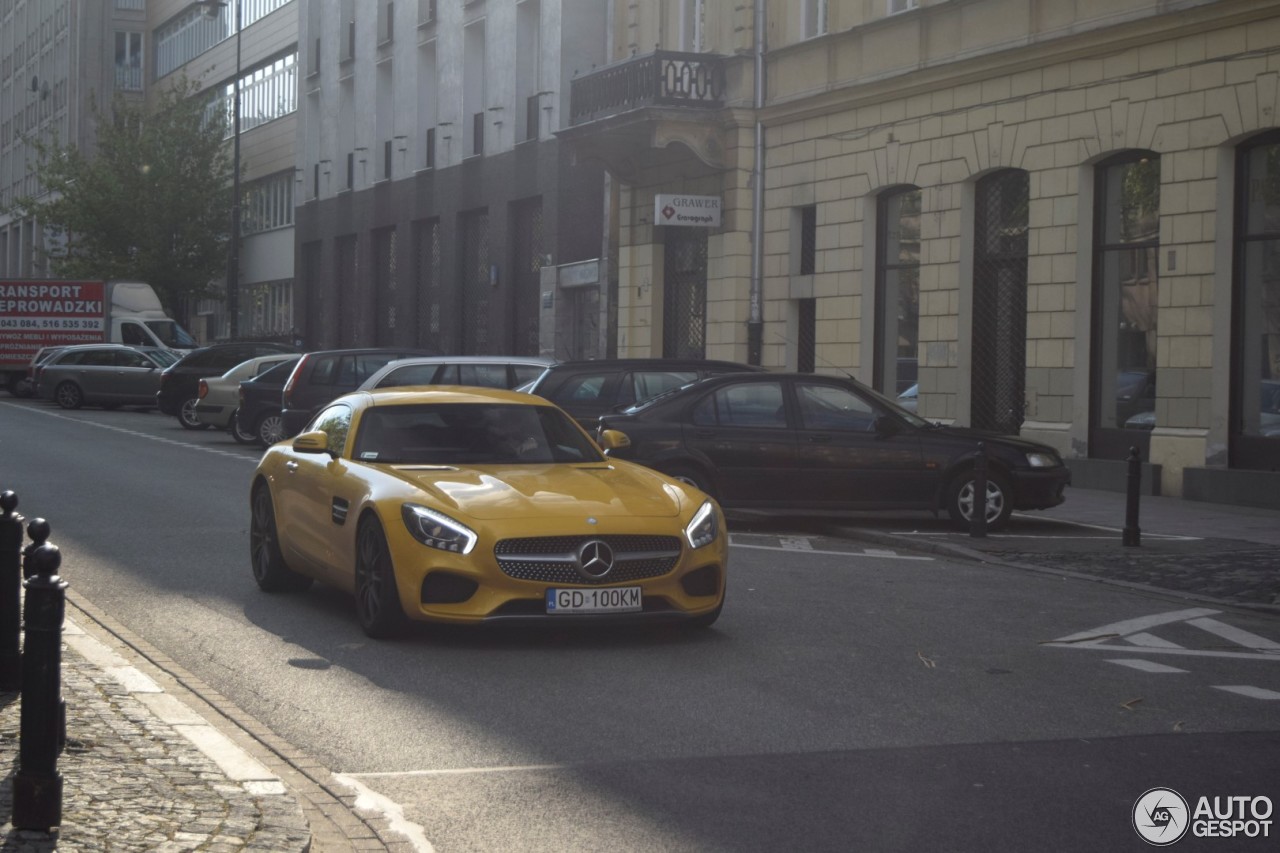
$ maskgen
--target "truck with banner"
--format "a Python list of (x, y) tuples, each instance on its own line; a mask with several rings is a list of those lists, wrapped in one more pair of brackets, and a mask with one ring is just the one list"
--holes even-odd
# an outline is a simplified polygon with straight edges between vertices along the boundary
[(21, 396), (31, 357), (43, 347), (108, 342), (161, 347), (177, 350), (194, 348), (198, 344), (186, 330), (166, 314), (154, 289), (145, 282), (127, 281), (40, 279), (0, 279), (0, 380), (13, 395)]

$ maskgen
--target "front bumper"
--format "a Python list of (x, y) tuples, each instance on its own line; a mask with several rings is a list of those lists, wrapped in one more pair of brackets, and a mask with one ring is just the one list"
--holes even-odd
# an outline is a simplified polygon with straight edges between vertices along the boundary
[(1016, 497), (1015, 508), (1019, 510), (1047, 509), (1061, 504), (1065, 499), (1065, 488), (1070, 484), (1071, 478), (1070, 468), (1060, 467), (1040, 469), (1021, 469), (1010, 472)]

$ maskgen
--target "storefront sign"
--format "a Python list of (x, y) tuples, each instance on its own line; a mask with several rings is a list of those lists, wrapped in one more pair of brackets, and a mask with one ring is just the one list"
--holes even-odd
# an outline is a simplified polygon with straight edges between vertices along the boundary
[(658, 194), (655, 197), (654, 224), (668, 226), (719, 227), (721, 223), (721, 198), (717, 196)]

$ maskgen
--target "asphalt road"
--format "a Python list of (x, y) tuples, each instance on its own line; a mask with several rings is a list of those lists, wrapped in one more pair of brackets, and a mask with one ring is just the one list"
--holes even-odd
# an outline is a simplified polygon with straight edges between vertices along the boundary
[[(375, 643), (359, 632), (350, 597), (317, 587), (301, 596), (268, 596), (257, 591), (248, 568), (248, 482), (258, 454), (222, 433), (183, 431), (173, 418), (130, 411), (63, 411), (38, 402), (0, 399), (0, 488), (18, 492), (23, 514), (49, 518), (73, 595), (85, 597), (362, 792), (423, 850), (979, 850), (1147, 850), (1132, 825), (1135, 800), (1151, 787), (1170, 787), (1187, 797), (1280, 796), (1280, 653), (1280, 621), (1242, 612), (1200, 612), (1171, 599), (1047, 576), (923, 557), (826, 536), (821, 526), (734, 524), (730, 588), (724, 615), (712, 630), (417, 630), (402, 641)], [(1273, 850), (1279, 826), (1265, 839), (1184, 837), (1177, 850)], [(1116, 628), (1136, 647), (1175, 644), (1198, 653), (1152, 655), (1079, 641)]]

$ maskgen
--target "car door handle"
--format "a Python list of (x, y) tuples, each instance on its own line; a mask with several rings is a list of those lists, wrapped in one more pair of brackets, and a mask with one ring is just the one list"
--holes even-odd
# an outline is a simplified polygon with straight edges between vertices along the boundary
[(285, 463), (285, 467), (288, 472), (293, 473), (297, 470), (299, 466), (297, 462), (293, 461), (289, 461)]

